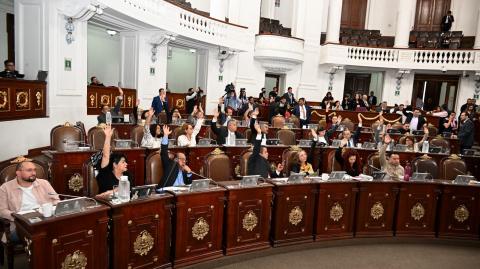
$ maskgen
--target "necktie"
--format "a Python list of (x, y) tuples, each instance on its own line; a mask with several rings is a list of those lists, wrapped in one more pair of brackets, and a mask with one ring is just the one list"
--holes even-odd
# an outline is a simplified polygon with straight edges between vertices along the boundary
[(306, 118), (305, 113), (305, 107), (303, 106), (301, 106), (302, 118), (303, 119), (305, 119)]
[(233, 146), (234, 144), (235, 146), (235, 135), (232, 131), (230, 134), (230, 140), (229, 138), (230, 142), (229, 140), (230, 143), (229, 144)]
[(348, 143), (348, 147), (351, 147), (351, 143), (349, 139)]

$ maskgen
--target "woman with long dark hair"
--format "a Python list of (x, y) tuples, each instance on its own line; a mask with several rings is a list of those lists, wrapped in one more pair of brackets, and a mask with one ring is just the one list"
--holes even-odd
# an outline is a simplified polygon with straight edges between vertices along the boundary
[(358, 152), (354, 149), (348, 148), (338, 147), (335, 153), (335, 158), (342, 168), (342, 170), (346, 171), (348, 175), (355, 177), (356, 176), (360, 175), (362, 172), (362, 167), (360, 163), (360, 160)]

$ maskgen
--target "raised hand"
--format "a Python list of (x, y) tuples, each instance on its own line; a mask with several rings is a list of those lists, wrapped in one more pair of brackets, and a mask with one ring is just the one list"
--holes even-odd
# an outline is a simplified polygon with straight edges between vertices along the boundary
[(258, 108), (256, 108), (252, 111), (251, 116), (254, 117), (252, 116), (257, 116), (259, 113)]
[(112, 126), (107, 124), (104, 129), (104, 132), (105, 136), (111, 138), (113, 133), (113, 130), (115, 130), (111, 127)]
[(361, 123), (362, 123), (362, 118), (360, 113), (357, 114), (358, 122)]
[(163, 125), (162, 128), (164, 136), (167, 136), (168, 137), (172, 132), (168, 126), (167, 125)]
[(262, 133), (261, 132), (261, 129), (259, 124), (257, 123), (255, 123), (254, 127), (258, 134)]
[(386, 144), (390, 144), (392, 140), (392, 139), (387, 133), (384, 138), (384, 143)]
[(213, 118), (216, 119), (218, 118), (219, 114), (218, 109), (215, 108), (213, 112)]
[(313, 138), (317, 138), (318, 136), (316, 130), (312, 129), (311, 130), (311, 134)]
[(336, 124), (340, 124), (342, 120), (342, 116), (340, 115), (338, 115)]
[(121, 87), (118, 87), (118, 89), (119, 95), (123, 97), (123, 91)]
[(137, 98), (136, 102), (136, 106), (137, 108), (140, 104), (140, 100), (141, 99)]

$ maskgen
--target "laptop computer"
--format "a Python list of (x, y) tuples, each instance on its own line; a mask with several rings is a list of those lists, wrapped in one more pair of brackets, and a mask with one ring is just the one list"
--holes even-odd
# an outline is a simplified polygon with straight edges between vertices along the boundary
[(430, 174), (431, 173), (427, 173), (415, 172), (410, 179), (410, 181), (426, 181), (432, 179), (432, 178)]
[(474, 176), (466, 175), (457, 175), (454, 181), (455, 184), (459, 184), (466, 185), (470, 183), (470, 181), (474, 180), (474, 181), (476, 180)]
[(318, 128), (318, 124), (308, 124), (308, 128), (310, 129), (317, 130)]
[(365, 142), (362, 144), (362, 148), (367, 149), (375, 149), (376, 147), (375, 143), (371, 142)]
[(415, 130), (411, 132), (413, 133), (411, 134), (416, 135), (422, 135), (423, 136), (424, 135), (424, 131), (422, 130)]
[(132, 140), (128, 139), (114, 139), (115, 144), (115, 148), (131, 148), (132, 142)]
[(429, 149), (429, 153), (441, 153), (442, 151), (442, 147), (434, 147), (430, 146)]

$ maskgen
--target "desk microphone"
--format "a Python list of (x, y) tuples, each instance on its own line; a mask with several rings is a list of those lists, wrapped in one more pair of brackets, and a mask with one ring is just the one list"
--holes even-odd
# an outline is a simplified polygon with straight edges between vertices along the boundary
[(82, 196), (71, 195), (55, 193), (56, 192), (49, 192), (48, 195), (50, 195), (54, 196), (54, 195), (63, 197), (68, 198), (74, 199), (77, 198), (81, 198), (93, 201), (95, 202), (95, 205), (98, 205), (98, 202), (94, 199), (90, 197)]
[(370, 164), (368, 164), (369, 167), (377, 171), (381, 171), (382, 170)]
[(208, 178), (192, 171), (189, 173), (191, 173), (202, 178), (203, 179), (209, 179), (211, 183), (215, 184), (217, 187), (219, 186), (218, 183), (213, 180), (214, 179)]

